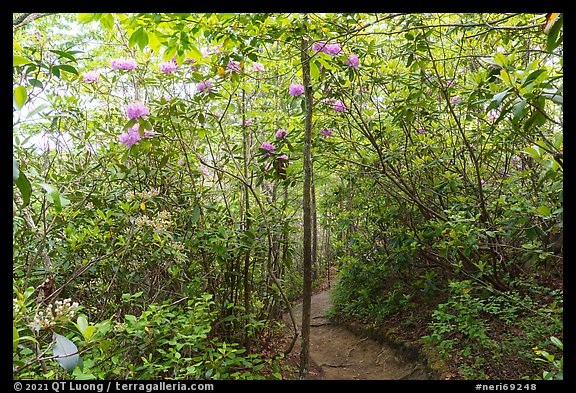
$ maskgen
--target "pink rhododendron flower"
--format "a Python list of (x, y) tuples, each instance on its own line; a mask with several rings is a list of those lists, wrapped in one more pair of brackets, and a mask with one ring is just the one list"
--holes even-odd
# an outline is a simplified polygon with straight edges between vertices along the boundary
[(191, 65), (190, 70), (194, 71), (197, 70), (197, 67), (192, 65), (192, 64), (196, 63), (196, 60), (192, 58), (188, 58), (188, 57), (184, 59), (184, 62), (186, 62), (190, 64)]
[(213, 84), (211, 80), (207, 80), (205, 81), (199, 82), (196, 87), (199, 91), (203, 91), (206, 90), (211, 91), (213, 87)]
[(186, 165), (185, 164), (185, 162), (181, 159), (179, 159), (177, 163), (182, 166)]
[(312, 50), (325, 53), (332, 55), (336, 55), (340, 53), (342, 49), (339, 43), (327, 44), (326, 41), (318, 41), (312, 45)]
[(137, 119), (141, 117), (149, 115), (150, 112), (149, 109), (140, 102), (136, 102), (134, 103), (128, 104), (126, 108), (126, 114), (129, 120), (130, 119)]
[(426, 132), (424, 128), (420, 127), (422, 128), (419, 128), (416, 132), (419, 134), (425, 134), (425, 132)]
[(275, 133), (276, 138), (281, 139), (285, 139), (287, 137), (288, 133), (289, 132), (285, 129), (280, 129)]
[(121, 69), (126, 71), (130, 71), (136, 68), (137, 64), (135, 60), (133, 59), (112, 59), (110, 63), (112, 69), (116, 70)]
[(254, 71), (264, 71), (264, 67), (261, 63), (255, 62), (252, 64), (253, 70)]
[(342, 101), (338, 100), (334, 102), (333, 106), (333, 110), (341, 112), (346, 111), (347, 109), (345, 105)]
[(462, 102), (462, 98), (461, 97), (457, 95), (452, 98), (451, 103), (454, 104), (458, 102)]
[(344, 63), (347, 65), (353, 68), (358, 68), (359, 64), (359, 60), (358, 56), (354, 54), (351, 54), (348, 56), (348, 60)]
[(241, 120), (241, 124), (244, 126), (249, 127), (253, 122), (253, 120), (251, 119), (246, 119), (242, 121)]
[(210, 174), (208, 168), (203, 165), (201, 165), (197, 168), (205, 175), (208, 176)]
[(232, 61), (230, 61), (226, 64), (228, 65), (225, 67), (233, 72), (240, 72), (241, 70), (241, 68), (239, 64)]
[(135, 124), (134, 126), (130, 128), (119, 136), (119, 141), (123, 144), (128, 148), (129, 148), (138, 143), (141, 139), (142, 138), (139, 133), (139, 124)]
[(288, 160), (288, 156), (284, 154), (280, 156), (278, 156), (278, 159)]
[(261, 146), (262, 149), (267, 150), (268, 153), (271, 153), (275, 148), (275, 147), (272, 143), (265, 141), (267, 142), (263, 142)]
[(332, 135), (332, 129), (323, 129), (322, 128), (321, 133), (325, 138)]
[(319, 41), (312, 44), (312, 50), (319, 52), (323, 50), (326, 45), (326, 41)]
[(160, 64), (160, 70), (165, 73), (171, 73), (177, 70), (178, 68), (178, 64), (173, 60), (169, 60), (171, 61), (167, 61)]
[(88, 83), (94, 82), (98, 81), (99, 77), (99, 73), (95, 71), (89, 71), (83, 74), (82, 73), (83, 78), (83, 82)]
[(289, 94), (293, 96), (299, 96), (303, 94), (304, 92), (304, 86), (301, 84), (291, 84), (289, 88)]

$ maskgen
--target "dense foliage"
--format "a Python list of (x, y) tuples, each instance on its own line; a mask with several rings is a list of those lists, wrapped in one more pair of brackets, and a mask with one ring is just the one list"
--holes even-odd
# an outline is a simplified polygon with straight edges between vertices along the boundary
[[(562, 14), (49, 14), (25, 24), (15, 13), (13, 68), (14, 105), (13, 280), (14, 378), (152, 378), (235, 379), (282, 378), (282, 353), (269, 353), (269, 344), (281, 325), (280, 316), (302, 293), (302, 206), (304, 117), (307, 101), (313, 112), (312, 249), (316, 276), (338, 267), (332, 314), (338, 319), (356, 318), (367, 324), (388, 326), (392, 335), (407, 337), (440, 355), (455, 379), (562, 378), (563, 146), (563, 87)], [(300, 60), (302, 36), (307, 38), (313, 101), (306, 99)]]

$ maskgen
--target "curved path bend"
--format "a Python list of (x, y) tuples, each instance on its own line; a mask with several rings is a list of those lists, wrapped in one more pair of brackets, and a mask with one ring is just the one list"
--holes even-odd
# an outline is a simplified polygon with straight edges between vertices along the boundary
[[(336, 380), (400, 380), (404, 379), (423, 380), (429, 379), (424, 365), (416, 361), (403, 359), (395, 349), (385, 344), (381, 344), (370, 338), (357, 335), (343, 326), (332, 323), (326, 314), (330, 304), (328, 290), (312, 295), (310, 350), (311, 361), (315, 363), (321, 370), (320, 375), (310, 377), (313, 379)], [(301, 322), (302, 304), (293, 307), (294, 316), (300, 330)], [(292, 354), (300, 354), (300, 336), (295, 344)]]

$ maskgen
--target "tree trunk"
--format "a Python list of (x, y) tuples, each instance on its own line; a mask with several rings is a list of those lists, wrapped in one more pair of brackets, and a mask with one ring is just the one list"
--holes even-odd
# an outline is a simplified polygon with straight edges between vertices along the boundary
[(305, 97), (306, 111), (304, 133), (304, 156), (303, 160), (304, 170), (303, 209), (304, 232), (303, 241), (303, 296), (302, 319), (302, 339), (300, 359), (300, 379), (306, 379), (308, 375), (309, 359), (310, 319), (311, 303), (312, 281), (311, 277), (312, 263), (312, 226), (311, 203), (311, 180), (312, 170), (311, 155), (312, 111), (312, 93), (310, 79), (310, 69), (308, 53), (307, 52), (308, 42), (307, 38), (302, 37), (301, 46), (301, 59), (303, 75), (303, 82), (305, 90)]

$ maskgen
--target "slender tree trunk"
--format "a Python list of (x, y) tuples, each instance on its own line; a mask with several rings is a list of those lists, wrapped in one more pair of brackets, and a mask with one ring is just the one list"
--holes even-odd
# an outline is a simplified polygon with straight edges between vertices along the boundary
[[(318, 272), (320, 272), (320, 264), (318, 258), (318, 232), (317, 217), (316, 194), (314, 180), (314, 174), (312, 172), (311, 191), (311, 203), (312, 225), (312, 264), (313, 268), (312, 275), (312, 279), (315, 280)], [(313, 172), (313, 162), (311, 166)]]
[(300, 379), (306, 379), (308, 375), (309, 361), (310, 319), (312, 284), (311, 274), (312, 266), (312, 226), (311, 203), (311, 177), (312, 173), (311, 148), (312, 108), (312, 92), (310, 80), (310, 70), (309, 59), (307, 51), (308, 45), (308, 39), (302, 36), (301, 47), (301, 60), (303, 75), (303, 82), (305, 90), (305, 99), (306, 109), (304, 139), (304, 156), (303, 160), (304, 170), (303, 209), (304, 232), (303, 241), (303, 297), (302, 320), (302, 341), (300, 359)]
[[(249, 146), (249, 130), (245, 123), (245, 92), (242, 88), (242, 118), (243, 140), (243, 171), (244, 181), (248, 182)], [(251, 310), (250, 297), (251, 299), (250, 276), (250, 248), (246, 249), (244, 257), (244, 272), (243, 270), (244, 285), (243, 289), (244, 295), (244, 309), (245, 315), (249, 315)], [(247, 183), (244, 183), (244, 200), (245, 204), (244, 211), (244, 230), (248, 231), (251, 225), (250, 212), (249, 187)], [(251, 350), (251, 342), (249, 334), (249, 327), (245, 327), (244, 346), (248, 352)]]

